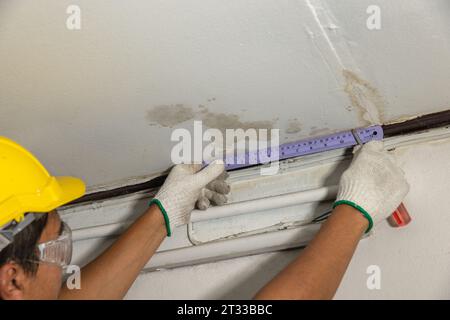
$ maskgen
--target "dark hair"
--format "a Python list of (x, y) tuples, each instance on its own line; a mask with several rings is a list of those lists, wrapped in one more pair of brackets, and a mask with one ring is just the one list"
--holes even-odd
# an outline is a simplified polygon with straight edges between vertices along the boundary
[(31, 275), (35, 275), (39, 265), (33, 261), (39, 261), (38, 253), (36, 249), (36, 246), (44, 228), (47, 222), (48, 213), (36, 215), (38, 218), (28, 225), (24, 229), (14, 236), (14, 240), (0, 252), (0, 267), (8, 262), (13, 261), (20, 265), (27, 274)]

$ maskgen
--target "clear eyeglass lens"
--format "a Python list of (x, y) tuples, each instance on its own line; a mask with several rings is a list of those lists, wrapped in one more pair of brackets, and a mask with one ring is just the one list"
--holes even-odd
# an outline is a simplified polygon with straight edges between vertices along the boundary
[(72, 233), (70, 227), (64, 222), (62, 222), (63, 230), (61, 234), (57, 239), (46, 242), (38, 245), (40, 256), (40, 261), (53, 264), (56, 264), (62, 267), (66, 267), (70, 264), (72, 256)]

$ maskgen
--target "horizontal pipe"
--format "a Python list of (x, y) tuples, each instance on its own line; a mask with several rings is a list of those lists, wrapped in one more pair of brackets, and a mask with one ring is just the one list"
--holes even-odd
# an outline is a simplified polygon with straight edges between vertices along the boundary
[(150, 194), (155, 194), (158, 189), (164, 182), (167, 177), (167, 173), (162, 175), (145, 182), (137, 184), (129, 185), (113, 189), (95, 192), (93, 193), (87, 194), (80, 198), (73, 201), (66, 206), (71, 205), (84, 203), (109, 199), (130, 194), (146, 190), (148, 190)]
[[(194, 210), (191, 214), (191, 222), (197, 222), (228, 217), (260, 211), (286, 207), (306, 203), (316, 202), (330, 200), (335, 198), (337, 191), (337, 186), (330, 186), (316, 189), (292, 193), (253, 200), (246, 201), (220, 206), (212, 207), (204, 211), (198, 210)], [(72, 230), (72, 239), (76, 241), (117, 236), (124, 232), (132, 222), (120, 222)]]
[(320, 228), (320, 224), (314, 224), (297, 228), (270, 232), (220, 241), (212, 242), (195, 246), (187, 247), (159, 252), (156, 253), (145, 266), (143, 270), (150, 271), (161, 269), (166, 269), (215, 261), (239, 257), (241, 256), (281, 250), (285, 249), (305, 246), (314, 236)]
[(429, 114), (424, 115), (402, 122), (390, 124), (382, 125), (384, 137), (389, 137), (412, 133), (413, 132), (421, 131), (450, 125), (450, 110), (446, 110), (440, 112)]
[(234, 216), (242, 214), (292, 206), (295, 205), (306, 203), (331, 200), (336, 197), (338, 186), (333, 186), (325, 187), (275, 196), (258, 199), (239, 202), (221, 206), (211, 207), (205, 211), (197, 210), (193, 210), (191, 214), (191, 222), (197, 222)]

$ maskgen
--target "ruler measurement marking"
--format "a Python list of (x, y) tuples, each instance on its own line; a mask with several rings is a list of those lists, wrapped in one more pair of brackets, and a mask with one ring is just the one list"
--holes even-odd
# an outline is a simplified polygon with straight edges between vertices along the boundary
[[(354, 138), (356, 134), (361, 143), (366, 143), (372, 140), (382, 140), (383, 136), (383, 132), (381, 126), (377, 125), (366, 128), (363, 128), (332, 134), (325, 136), (307, 139), (283, 144), (274, 148), (278, 148), (279, 160), (284, 160), (290, 158), (343, 148), (351, 147), (358, 144), (358, 140)], [(264, 159), (271, 158), (273, 147), (268, 148), (237, 154), (229, 155), (225, 157), (225, 169), (230, 170), (247, 167), (259, 164), (265, 163), (261, 158), (265, 155)]]

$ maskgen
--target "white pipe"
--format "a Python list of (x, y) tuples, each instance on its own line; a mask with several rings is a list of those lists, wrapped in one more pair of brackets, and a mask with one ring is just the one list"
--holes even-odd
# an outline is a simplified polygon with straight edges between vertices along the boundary
[[(306, 203), (330, 200), (336, 196), (338, 186), (330, 186), (316, 189), (292, 193), (253, 200), (245, 201), (222, 206), (212, 207), (205, 211), (197, 210), (193, 210), (191, 217), (191, 223), (196, 222), (221, 218), (234, 216), (249, 213), (291, 206)], [(132, 222), (121, 222), (73, 230), (71, 238), (75, 241), (97, 238), (117, 236), (124, 232)]]
[(266, 252), (275, 251), (291, 248), (305, 246), (314, 236), (320, 228), (320, 224), (314, 224), (306, 226), (279, 231), (270, 232), (249, 236), (212, 242), (196, 246), (187, 247), (159, 252), (154, 255), (144, 268), (144, 270), (149, 271), (159, 269), (165, 269), (178, 267), (233, 258), (241, 256)]
[(211, 207), (205, 211), (197, 210), (193, 210), (191, 214), (191, 222), (197, 222), (233, 216), (248, 213), (286, 207), (306, 203), (322, 201), (334, 199), (336, 197), (338, 186), (332, 186), (281, 195), (258, 199), (245, 201), (221, 206)]

